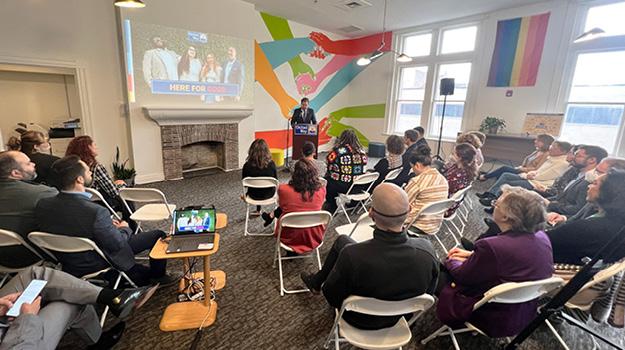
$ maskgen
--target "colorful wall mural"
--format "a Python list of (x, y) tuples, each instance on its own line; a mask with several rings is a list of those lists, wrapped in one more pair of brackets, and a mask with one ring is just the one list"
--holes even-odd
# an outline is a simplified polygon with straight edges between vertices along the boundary
[[(285, 118), (284, 129), (256, 130), (255, 138), (263, 138), (269, 143), (270, 147), (283, 149), (292, 145), (286, 145), (287, 134), (286, 119), (290, 118), (292, 111), (299, 106), (300, 99), (307, 96), (310, 100), (310, 107), (315, 110), (319, 124), (319, 145), (326, 144), (347, 128), (354, 129), (363, 145), (368, 145), (369, 139), (354, 126), (341, 122), (344, 119), (372, 118), (384, 119), (385, 104), (346, 106), (328, 113), (319, 113), (327, 104), (349, 85), (352, 80), (367, 67), (356, 66), (356, 59), (364, 54), (368, 54), (379, 48), (381, 43), (386, 42), (380, 51), (389, 51), (392, 41), (392, 32), (380, 33), (355, 39), (335, 40), (320, 32), (312, 32), (306, 37), (295, 38), (287, 20), (261, 12), (260, 15), (273, 41), (259, 43), (255, 42), (255, 79), (270, 96), (278, 106), (283, 118)], [(275, 70), (287, 63), (292, 74), (287, 78), (293, 81), (281, 80)], [(305, 60), (321, 60), (321, 68), (316, 69)], [(290, 93), (286, 87), (294, 84), (297, 90)]]

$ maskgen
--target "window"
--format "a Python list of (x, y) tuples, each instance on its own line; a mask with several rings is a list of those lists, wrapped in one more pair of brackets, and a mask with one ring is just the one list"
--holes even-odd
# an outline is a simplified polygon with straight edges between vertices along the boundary
[(445, 54), (473, 51), (474, 50), (477, 31), (477, 26), (466, 27), (444, 30), (442, 37), (442, 43), (440, 53)]
[(583, 143), (601, 146), (611, 153), (615, 152), (616, 146), (625, 108), (625, 72), (622, 68), (622, 62), (625, 62), (625, 51), (605, 51), (607, 52), (583, 53), (578, 55), (565, 114), (565, 119), (561, 134), (562, 138), (573, 143)]
[(608, 36), (625, 35), (625, 25), (623, 25), (623, 20), (625, 17), (625, 2), (616, 3), (607, 5), (592, 7), (588, 10), (584, 32), (597, 27), (602, 29), (606, 32), (605, 35)]
[[(441, 78), (455, 78), (455, 90), (454, 95), (447, 96), (447, 102), (445, 106), (444, 130), (443, 138), (455, 139), (457, 132), (461, 130), (473, 60), (475, 55), (475, 46), (478, 27), (474, 24), (461, 27), (448, 27), (436, 28), (426, 33), (422, 32), (404, 34), (397, 41), (400, 46), (397, 50), (415, 58), (411, 63), (397, 63), (393, 82), (395, 87), (392, 97), (392, 106), (387, 127), (388, 132), (402, 133), (406, 130), (420, 125), (424, 127), (427, 137), (438, 138), (443, 106), (443, 96), (439, 95), (439, 84)], [(435, 43), (440, 43), (439, 49), (431, 49), (436, 47)]]
[(404, 38), (403, 46), (403, 50), (402, 52), (411, 57), (429, 56), (431, 47), (432, 36), (431, 32), (426, 34), (412, 35)]
[(402, 68), (401, 73), (401, 79), (397, 104), (397, 121), (395, 131), (401, 133), (406, 130), (422, 124), (421, 119), (427, 73), (428, 69), (426, 65), (419, 67), (410, 67)]
[(453, 64), (443, 64), (439, 66), (438, 77), (436, 81), (434, 104), (431, 121), (429, 124), (429, 135), (433, 137), (438, 137), (440, 130), (440, 126), (443, 109), (443, 102), (444, 96), (440, 96), (440, 81), (444, 78), (455, 78), (455, 84), (454, 94), (447, 96), (447, 102), (445, 106), (445, 116), (443, 124), (443, 138), (449, 138), (454, 139), (459, 131), (461, 131), (462, 123), (462, 119), (471, 69), (471, 63), (457, 63)]

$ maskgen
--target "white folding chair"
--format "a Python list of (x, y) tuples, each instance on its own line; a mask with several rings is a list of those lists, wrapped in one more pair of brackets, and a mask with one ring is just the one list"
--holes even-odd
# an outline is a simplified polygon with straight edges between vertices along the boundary
[[(461, 208), (467, 197), (467, 194), (471, 187), (470, 185), (453, 194), (450, 199), (454, 201), (453, 205), (457, 205), (456, 210), (449, 216), (444, 216), (443, 220), (448, 230), (455, 242), (456, 246), (460, 246), (460, 242), (455, 234), (462, 238), (464, 229), (466, 226), (466, 222), (460, 213)], [(460, 221), (457, 226), (456, 221)]]
[[(433, 202), (428, 204), (423, 207), (413, 220), (407, 227), (407, 232), (412, 235), (419, 236), (419, 234), (414, 232), (415, 224), (418, 220), (424, 217), (432, 217), (439, 216), (441, 219), (441, 224), (445, 213), (448, 209), (452, 207), (455, 201), (451, 199), (444, 199), (444, 200)], [(431, 234), (427, 234), (427, 236), (433, 236), (442, 248), (444, 252), (448, 251), (444, 244), (442, 242), (438, 235), (440, 231), (440, 225), (439, 229), (435, 232)]]
[[(28, 236), (29, 240), (35, 244), (45, 252), (51, 256), (56, 258), (52, 252), (71, 253), (76, 253), (92, 251), (96, 252), (101, 258), (109, 264), (109, 267), (99, 271), (82, 276), (81, 278), (85, 280), (90, 280), (102, 273), (106, 272), (110, 270), (115, 270), (118, 274), (117, 278), (113, 285), (112, 289), (117, 289), (120, 283), (122, 276), (132, 287), (137, 288), (137, 285), (122, 271), (116, 270), (104, 254), (93, 241), (86, 238), (61, 235), (42, 232), (31, 232)], [(108, 305), (105, 308), (100, 320), (101, 327), (103, 326), (109, 309)]]
[(0, 247), (17, 246), (22, 246), (27, 249), (35, 255), (39, 260), (34, 263), (34, 264), (22, 267), (9, 267), (0, 265), (0, 272), (4, 275), (0, 282), (0, 287), (5, 283), (9, 276), (9, 274), (16, 273), (26, 269), (32, 266), (40, 265), (45, 259), (18, 234), (14, 232), (7, 230), (0, 229)]
[[(346, 193), (340, 193), (336, 198), (337, 208), (333, 214), (333, 218), (341, 210), (345, 215), (349, 223), (352, 223), (345, 205), (355, 200), (365, 211), (367, 210), (364, 204), (371, 196), (369, 191), (374, 182), (378, 179), (380, 173), (374, 172), (369, 172), (355, 177), (351, 185)], [(366, 189), (359, 192), (351, 192), (356, 191), (355, 186), (363, 187), (361, 186), (367, 186)]]
[(374, 228), (370, 226), (373, 225), (373, 220), (369, 217), (368, 212), (360, 215), (356, 223), (347, 224), (335, 227), (335, 231), (340, 235), (346, 235), (353, 239), (357, 242), (361, 242), (372, 239), (373, 237)]
[(287, 260), (307, 258), (316, 258), (319, 270), (322, 268), (319, 250), (323, 242), (314, 249), (309, 252), (300, 254), (293, 256), (281, 256), (281, 248), (289, 252), (293, 252), (292, 248), (281, 242), (282, 228), (287, 228), (302, 229), (323, 226), (323, 237), (324, 235), (332, 216), (328, 211), (307, 211), (305, 212), (295, 212), (286, 214), (281, 217), (277, 226), (277, 231), (276, 246), (274, 258), (274, 268), (276, 259), (279, 267), (280, 289), (280, 293), (283, 297), (285, 293), (289, 294), (306, 292), (310, 289), (287, 290), (284, 286), (282, 263), (283, 260)]
[[(591, 280), (586, 283), (565, 305), (566, 308), (575, 310), (586, 311), (590, 311), (591, 308), (596, 299), (590, 298), (584, 295), (589, 289), (598, 284), (604, 282), (613, 277), (625, 271), (625, 258), (619, 262), (611, 265), (599, 271), (593, 276)], [(563, 347), (563, 348), (568, 350), (569, 348), (550, 321), (547, 319), (545, 322), (558, 341)], [(566, 313), (561, 313), (565, 320), (570, 317)]]
[[(275, 178), (271, 177), (247, 177), (242, 180), (244, 200), (246, 204), (246, 212), (244, 232), (244, 236), (271, 236), (274, 234), (272, 233), (249, 232), (249, 227), (250, 207), (263, 206), (277, 206), (279, 181)], [(274, 196), (270, 198), (262, 200), (256, 200), (250, 197), (246, 194), (249, 188), (265, 189), (274, 188)]]
[[(388, 301), (372, 298), (357, 296), (350, 296), (344, 300), (340, 311), (336, 312), (335, 320), (324, 346), (327, 349), (333, 340), (335, 344), (335, 349), (339, 350), (340, 342), (347, 342), (357, 347), (367, 349), (400, 349), (410, 341), (412, 336), (410, 326), (426, 311), (434, 304), (434, 298), (426, 293), (400, 301)], [(377, 316), (398, 316), (412, 313), (413, 315), (408, 322), (403, 316), (391, 327), (375, 330), (363, 330), (355, 327), (346, 322), (342, 317), (345, 311), (350, 311)]]
[[(562, 286), (564, 281), (560, 278), (556, 277), (552, 277), (546, 279), (534, 281), (522, 282), (509, 282), (498, 285), (490, 289), (484, 293), (484, 297), (474, 305), (473, 310), (474, 311), (489, 303), (516, 304), (522, 303), (534, 300), (549, 293), (554, 290)], [(486, 335), (483, 331), (466, 321), (465, 324), (466, 328), (454, 330), (445, 324), (432, 334), (420, 342), (424, 345), (435, 338), (442, 336), (449, 335), (456, 350), (460, 350), (455, 334), (470, 332), (477, 332)]]
[[(164, 194), (160, 190), (152, 188), (123, 188), (119, 190), (121, 198), (126, 208), (132, 216), (129, 217), (137, 223), (137, 227), (135, 233), (139, 232), (141, 228), (141, 223), (145, 221), (151, 222), (164, 220), (172, 218), (173, 213), (176, 208), (176, 204), (169, 204)], [(142, 203), (143, 205), (134, 211), (133, 211), (127, 202)]]
[[(382, 182), (383, 183), (391, 181), (396, 179), (399, 175), (403, 169), (402, 167), (391, 170), (387, 173)], [(365, 204), (364, 202), (365, 208), (371, 201), (372, 197), (371, 196), (366, 200)]]
[(100, 192), (93, 188), (86, 187), (85, 190), (92, 195), (91, 201), (101, 201), (116, 219), (120, 221), (122, 220), (121, 216), (115, 211), (109, 203), (108, 203)]

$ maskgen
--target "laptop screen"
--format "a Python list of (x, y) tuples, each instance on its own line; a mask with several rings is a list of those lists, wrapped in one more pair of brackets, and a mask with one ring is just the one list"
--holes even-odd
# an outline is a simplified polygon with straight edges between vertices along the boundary
[(216, 220), (216, 212), (214, 208), (208, 208), (205, 209), (176, 210), (174, 214), (174, 227), (175, 225), (174, 235), (198, 234), (203, 233), (211, 233), (215, 232)]

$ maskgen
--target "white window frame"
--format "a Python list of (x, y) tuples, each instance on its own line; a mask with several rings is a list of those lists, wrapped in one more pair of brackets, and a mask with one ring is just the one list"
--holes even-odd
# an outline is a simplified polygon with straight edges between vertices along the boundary
[[(565, 113), (569, 104), (569, 98), (578, 58), (580, 54), (595, 53), (625, 50), (625, 35), (603, 37), (590, 41), (578, 43), (573, 42), (575, 38), (583, 33), (589, 8), (621, 2), (624, 0), (598, 0), (580, 4), (576, 9), (575, 20), (569, 41), (569, 47), (567, 51), (563, 74), (560, 80), (561, 84), (557, 97), (556, 105), (559, 110)], [(612, 155), (624, 156), (625, 151), (625, 110), (624, 110), (615, 143), (615, 149), (606, 151)], [(625, 100), (623, 103), (613, 102), (603, 102), (575, 101), (570, 104), (590, 104), (613, 105), (625, 105)]]
[[(471, 71), (462, 119), (462, 128), (464, 128), (467, 122), (466, 116), (470, 114), (470, 103), (477, 78), (475, 66), (478, 55), (481, 49), (481, 18), (469, 20), (465, 19), (460, 22), (439, 24), (435, 26), (409, 29), (397, 32), (395, 36), (393, 46), (396, 51), (402, 52), (404, 39), (409, 36), (431, 33), (432, 37), (430, 55), (416, 57), (409, 63), (393, 62), (393, 73), (390, 93), (387, 101), (385, 133), (389, 135), (404, 133), (394, 129), (398, 119), (397, 112), (400, 81), (402, 68), (427, 66), (428, 70), (421, 114), (421, 125), (426, 131), (426, 138), (437, 140), (438, 136), (430, 135), (429, 129), (432, 118), (436, 84), (435, 80), (438, 75), (438, 69), (441, 64), (466, 63), (471, 63)], [(442, 46), (442, 33), (446, 30), (472, 26), (477, 27), (475, 43), (473, 51), (445, 54), (439, 53)], [(453, 141), (452, 139), (441, 138), (445, 141)]]

